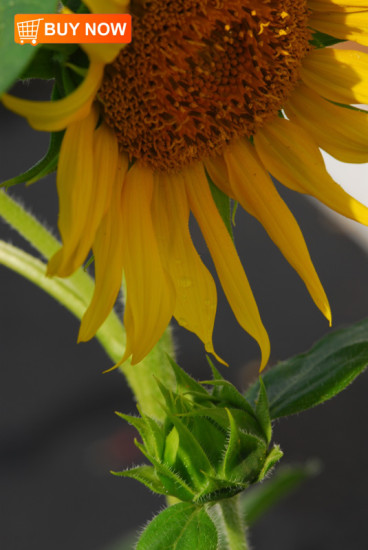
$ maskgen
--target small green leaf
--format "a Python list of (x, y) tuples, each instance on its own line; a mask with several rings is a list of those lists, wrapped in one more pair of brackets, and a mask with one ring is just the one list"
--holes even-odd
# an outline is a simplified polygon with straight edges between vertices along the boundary
[[(349, 385), (368, 366), (368, 319), (344, 329), (330, 334), (322, 339), (307, 353), (288, 359), (271, 368), (263, 377), (270, 406), (270, 414), (272, 419), (297, 413), (315, 406), (335, 396)], [(254, 402), (259, 391), (259, 381), (249, 388), (246, 397), (250, 402)]]
[(30, 44), (21, 45), (14, 42), (14, 18), (15, 14), (55, 13), (59, 2), (56, 0), (1, 0), (0, 5), (0, 57), (2, 65), (0, 76), (0, 96), (12, 85), (30, 62), (33, 56), (37, 53), (38, 49)]
[(266, 390), (263, 382), (261, 376), (259, 379), (260, 388), (258, 396), (256, 403), (256, 412), (257, 418), (266, 438), (267, 443), (270, 443), (272, 435), (272, 429), (269, 409), (269, 405)]
[(188, 503), (179, 503), (166, 509), (153, 519), (146, 528), (140, 538), (137, 545), (136, 550), (186, 550), (190, 549), (201, 550), (217, 550), (218, 546), (218, 537), (216, 528), (212, 520), (203, 507), (197, 507)]
[(275, 504), (298, 488), (303, 482), (319, 473), (320, 467), (316, 461), (312, 461), (303, 466), (298, 466), (294, 467), (288, 466), (281, 467), (272, 478), (247, 490), (241, 500), (241, 506), (247, 526), (251, 526)]
[(232, 225), (231, 216), (232, 218), (231, 209), (231, 199), (213, 183), (211, 179), (207, 173), (207, 177), (210, 187), (211, 193), (217, 208), (224, 223), (233, 241), (234, 239)]
[(340, 39), (318, 31), (313, 31), (312, 38), (310, 42), (310, 44), (319, 49), (322, 48), (328, 47), (340, 42), (342, 42), (345, 40)]

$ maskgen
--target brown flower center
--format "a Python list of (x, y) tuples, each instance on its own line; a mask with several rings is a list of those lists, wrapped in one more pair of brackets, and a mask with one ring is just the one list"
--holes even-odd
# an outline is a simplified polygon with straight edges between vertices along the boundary
[(220, 152), (233, 137), (252, 136), (265, 120), (275, 116), (295, 85), (298, 78), (301, 61), (309, 49), (308, 13), (305, 0), (133, 0), (131, 9), (133, 16), (133, 41), (106, 70), (98, 98), (103, 106), (104, 118), (114, 130), (122, 150), (155, 170), (178, 170), (191, 162)]

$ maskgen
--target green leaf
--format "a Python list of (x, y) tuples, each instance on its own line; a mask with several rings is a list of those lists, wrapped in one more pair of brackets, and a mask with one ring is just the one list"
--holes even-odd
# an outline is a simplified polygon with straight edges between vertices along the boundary
[(273, 506), (283, 498), (297, 489), (305, 480), (318, 474), (320, 470), (319, 462), (312, 461), (303, 466), (285, 466), (279, 469), (273, 478), (255, 486), (251, 489), (247, 490), (241, 500), (241, 507), (247, 526), (251, 526)]
[(2, 65), (0, 76), (0, 95), (6, 91), (16, 80), (37, 52), (39, 48), (28, 44), (21, 45), (14, 42), (14, 17), (16, 14), (53, 13), (57, 12), (58, 0), (1, 0), (0, 7), (0, 57)]
[[(297, 413), (315, 406), (335, 396), (350, 384), (368, 366), (368, 320), (364, 320), (356, 324), (328, 335), (315, 344), (309, 352), (289, 359), (271, 368), (263, 377), (269, 401), (271, 418), (276, 418)], [(248, 389), (246, 397), (253, 403), (259, 391), (259, 381)]]
[(310, 42), (310, 44), (317, 48), (323, 48), (328, 47), (340, 42), (342, 42), (345, 40), (340, 39), (318, 31), (313, 31), (312, 38)]
[(136, 550), (186, 550), (190, 549), (201, 550), (216, 550), (218, 546), (218, 537), (215, 525), (203, 507), (197, 507), (188, 503), (180, 503), (166, 509), (153, 519), (146, 528), (140, 538), (137, 545)]
[(232, 226), (232, 222), (231, 205), (231, 199), (213, 183), (211, 179), (207, 173), (206, 173), (213, 199), (224, 223), (233, 241), (234, 239)]

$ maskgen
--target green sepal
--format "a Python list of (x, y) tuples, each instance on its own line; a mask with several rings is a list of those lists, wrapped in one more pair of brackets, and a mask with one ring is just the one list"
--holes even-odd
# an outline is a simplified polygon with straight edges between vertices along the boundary
[[(167, 408), (173, 413), (177, 412), (178, 400), (178, 399), (175, 395), (172, 390), (167, 388), (159, 379), (155, 377), (155, 380), (163, 398), (163, 401), (165, 405), (162, 404), (162, 408)], [(187, 412), (184, 410), (180, 410), (180, 412)]]
[(279, 460), (283, 457), (283, 453), (278, 445), (274, 445), (274, 446), (267, 456), (263, 467), (259, 475), (258, 480), (258, 481), (262, 481), (267, 475)]
[(226, 404), (230, 407), (233, 407), (241, 409), (247, 412), (251, 416), (255, 417), (255, 413), (251, 405), (245, 398), (229, 381), (223, 380), (205, 380), (201, 383), (214, 386), (214, 389), (212, 394), (212, 398), (215, 402), (217, 401)]
[(256, 479), (261, 468), (265, 457), (267, 448), (263, 440), (254, 435), (246, 433), (239, 429), (230, 411), (226, 409), (230, 424), (230, 430), (227, 445), (224, 454), (220, 473), (220, 477), (242, 483), (242, 480), (247, 480), (247, 485)]
[(221, 459), (222, 451), (227, 434), (227, 430), (222, 428), (217, 422), (205, 415), (204, 416), (198, 415), (199, 416), (193, 415), (193, 421), (186, 422), (192, 434), (200, 443), (212, 465), (216, 465)]
[(321, 32), (319, 31), (313, 31), (312, 38), (310, 41), (311, 45), (318, 49), (325, 48), (344, 41), (343, 39), (339, 39), (337, 38)]
[(272, 434), (272, 428), (269, 407), (268, 399), (265, 387), (263, 381), (261, 377), (259, 377), (259, 381), (260, 387), (255, 410), (259, 423), (264, 433), (266, 440), (267, 444), (269, 444), (271, 440)]
[[(229, 422), (227, 413), (225, 408), (216, 407), (208, 408), (198, 408), (182, 416), (189, 416), (198, 417), (203, 416), (212, 419), (223, 432), (227, 433)], [(254, 417), (249, 415), (247, 412), (240, 409), (229, 408), (238, 426), (244, 427), (248, 431), (256, 434), (262, 437), (263, 432), (260, 428), (258, 421)]]
[(144, 446), (135, 440), (135, 444), (146, 457), (153, 465), (155, 467), (157, 478), (159, 479), (166, 491), (165, 494), (173, 495), (180, 500), (185, 501), (192, 501), (195, 495), (195, 493), (180, 475), (180, 474), (173, 470), (171, 466), (164, 463), (148, 453)]
[[(22, 183), (27, 183), (28, 185), (36, 182), (56, 170), (58, 162), (60, 150), (65, 131), (59, 131), (50, 133), (50, 140), (48, 150), (45, 156), (32, 167), (25, 172), (0, 184), (0, 188), (3, 187), (7, 189), (12, 186)], [(55, 84), (51, 96), (51, 100), (56, 100), (60, 98), (60, 92)]]
[(151, 455), (161, 458), (164, 448), (164, 435), (161, 427), (157, 423), (156, 421), (146, 416), (136, 417), (117, 412), (116, 415), (125, 420), (137, 429), (148, 452)]
[(232, 474), (233, 468), (239, 463), (240, 447), (240, 434), (238, 428), (230, 411), (226, 409), (230, 424), (229, 434), (227, 444), (222, 462), (221, 473), (223, 477), (227, 477)]
[(203, 504), (230, 498), (238, 494), (249, 486), (249, 483), (237, 482), (235, 485), (233, 481), (226, 480), (206, 474), (206, 476), (215, 488), (211, 493), (210, 487), (211, 487), (210, 483), (206, 488), (205, 492), (197, 494), (196, 501), (199, 504)]
[(56, 170), (58, 161), (60, 148), (64, 134), (64, 131), (50, 133), (50, 138), (49, 147), (45, 156), (32, 167), (25, 172), (15, 177), (5, 181), (0, 184), (0, 187), (7, 189), (12, 186), (22, 183), (33, 184)]
[(158, 494), (162, 494), (166, 495), (167, 491), (164, 486), (158, 478), (156, 474), (155, 469), (151, 466), (146, 465), (142, 465), (131, 469), (120, 472), (111, 471), (112, 474), (118, 477), (128, 477), (136, 480), (142, 483), (154, 492)]
[(204, 389), (202, 385), (196, 381), (183, 370), (177, 364), (168, 354), (167, 357), (174, 372), (178, 386), (182, 391), (192, 393), (193, 391), (196, 395), (201, 394), (208, 399), (208, 392)]
[(188, 477), (193, 483), (194, 487), (200, 489), (203, 484), (204, 477), (203, 472), (215, 474), (213, 468), (208, 458), (201, 445), (188, 428), (184, 425), (182, 421), (169, 413), (168, 414), (169, 418), (177, 430), (180, 443), (178, 451), (178, 455), (188, 475)]
[(177, 459), (178, 452), (179, 446), (179, 434), (175, 426), (174, 426), (166, 437), (165, 447), (163, 459), (163, 463), (172, 465), (176, 463)]
[[(323, 338), (306, 353), (294, 357), (280, 363), (273, 367), (264, 375), (263, 379), (266, 389), (270, 407), (270, 415), (272, 419), (297, 413), (313, 407), (335, 396), (349, 385), (368, 366), (368, 320), (364, 320), (347, 328), (334, 332)], [(259, 391), (260, 385), (258, 381), (246, 392), (246, 397), (250, 402), (254, 402)]]
[(218, 550), (218, 534), (215, 526), (204, 507), (200, 507), (187, 503), (180, 503), (167, 508), (152, 520), (143, 532), (136, 546), (136, 550), (186, 550), (190, 549), (203, 550)]

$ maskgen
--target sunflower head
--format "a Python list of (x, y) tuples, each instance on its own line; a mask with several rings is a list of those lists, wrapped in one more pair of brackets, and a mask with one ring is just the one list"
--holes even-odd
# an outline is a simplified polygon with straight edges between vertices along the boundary
[[(120, 416), (137, 428), (142, 439), (142, 443), (135, 442), (143, 453), (151, 462), (153, 466), (142, 466), (116, 474), (137, 479), (159, 494), (172, 495), (180, 500), (198, 503), (213, 502), (230, 497), (245, 489), (251, 484), (261, 480), (282, 455), (278, 446), (268, 449), (271, 437), (271, 425), (266, 392), (262, 383), (255, 410), (251, 406), (232, 384), (224, 380), (212, 365), (214, 379), (203, 383), (197, 383), (172, 361), (172, 366), (177, 382), (176, 391), (172, 391), (160, 383), (162, 398), (162, 406), (165, 412), (165, 417), (162, 423), (144, 415), (138, 418), (120, 414)], [(211, 385), (213, 389), (208, 391), (203, 384)]]
[(97, 97), (102, 106), (104, 118), (114, 131), (122, 150), (152, 169), (161, 171), (178, 170), (193, 162), (221, 152), (231, 139), (245, 135), (249, 137), (267, 120), (277, 115), (297, 80), (300, 65), (309, 48), (310, 32), (307, 28), (307, 8), (304, 0), (288, 0), (266, 2), (243, 0), (179, 0), (174, 3), (170, 0), (136, 1), (132, 2), (134, 41), (106, 68), (102, 85)]

